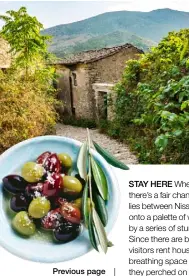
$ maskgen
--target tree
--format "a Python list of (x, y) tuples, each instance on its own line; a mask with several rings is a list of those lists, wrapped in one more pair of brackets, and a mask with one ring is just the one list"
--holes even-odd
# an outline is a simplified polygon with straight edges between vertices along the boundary
[(10, 10), (6, 12), (6, 15), (1, 15), (0, 17), (5, 23), (0, 33), (4, 39), (6, 39), (10, 45), (11, 50), (10, 51), (14, 58), (14, 63), (16, 67), (25, 68), (25, 75), (27, 79), (29, 73), (29, 69), (31, 70), (38, 65), (41, 60), (44, 60), (48, 58), (47, 43), (50, 38), (49, 36), (41, 35), (41, 30), (43, 30), (43, 25), (38, 21), (36, 17), (31, 17), (33, 16), (28, 15), (26, 7), (22, 7), (17, 11)]
[(49, 55), (47, 49), (47, 42), (49, 37), (41, 35), (40, 31), (44, 28), (36, 17), (32, 17), (27, 14), (26, 8), (22, 7), (19, 11), (8, 11), (5, 15), (0, 17), (5, 23), (0, 34), (10, 45), (12, 56), (11, 68), (5, 72), (0, 69), (0, 152), (21, 141), (37, 136), (45, 135), (52, 132), (56, 123), (57, 114), (55, 107), (59, 106), (59, 103), (56, 99), (56, 91), (53, 86), (54, 77), (56, 77), (55, 70), (51, 64), (47, 63)]
[(184, 29), (177, 32), (171, 32), (155, 47), (149, 52), (141, 56), (139, 60), (132, 60), (128, 61), (121, 80), (116, 86), (117, 98), (114, 106), (115, 116), (114, 121), (108, 124), (108, 132), (122, 139), (130, 142), (133, 148), (139, 152), (139, 161), (145, 163), (168, 163), (189, 164), (189, 66), (189, 29)]

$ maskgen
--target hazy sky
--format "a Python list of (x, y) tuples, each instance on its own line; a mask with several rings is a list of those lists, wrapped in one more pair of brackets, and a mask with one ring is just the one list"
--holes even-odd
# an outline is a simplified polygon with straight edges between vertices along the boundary
[[(43, 23), (45, 28), (61, 24), (69, 23), (91, 17), (95, 15), (100, 14), (105, 12), (122, 10), (139, 11), (150, 11), (155, 9), (164, 8), (169, 8), (177, 10), (188, 11), (189, 13), (189, 0), (143, 0), (109, 1), (36, 1), (0, 1), (0, 14), (4, 14), (8, 10), (14, 9), (15, 10), (19, 9), (22, 6), (26, 6), (28, 10), (29, 14), (37, 16), (38, 20)], [(2, 22), (0, 20), (0, 27), (2, 26)]]

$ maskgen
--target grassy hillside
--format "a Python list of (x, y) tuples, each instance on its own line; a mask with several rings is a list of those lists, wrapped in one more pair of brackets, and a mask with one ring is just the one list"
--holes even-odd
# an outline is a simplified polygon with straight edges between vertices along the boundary
[(176, 31), (182, 28), (189, 28), (189, 13), (185, 12), (176, 11), (168, 9), (162, 9), (149, 12), (137, 12), (127, 11), (111, 12), (103, 14), (81, 21), (69, 24), (59, 25), (45, 30), (44, 33), (48, 34), (53, 36), (53, 42), (49, 49), (60, 57), (64, 55), (90, 49), (98, 49), (107, 46), (113, 46), (128, 42), (132, 43), (137, 46), (145, 50), (152, 45), (156, 44), (170, 31), (174, 30)]
[(72, 38), (67, 41), (68, 43), (64, 43), (64, 47), (62, 44), (57, 38), (51, 46), (51, 51), (56, 53), (57, 56), (61, 58), (62, 54), (67, 55), (87, 50), (100, 49), (100, 48), (109, 47), (126, 43), (131, 43), (143, 50), (146, 51), (152, 46), (156, 43), (155, 42), (148, 40), (146, 40), (142, 38), (130, 33), (126, 31), (116, 31), (109, 34), (102, 35), (90, 38), (90, 36), (83, 36), (83, 38)]

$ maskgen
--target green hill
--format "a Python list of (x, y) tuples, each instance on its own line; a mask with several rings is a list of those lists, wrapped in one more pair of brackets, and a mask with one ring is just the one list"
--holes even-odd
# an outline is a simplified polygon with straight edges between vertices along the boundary
[(156, 44), (170, 31), (177, 31), (183, 28), (189, 28), (189, 13), (167, 9), (162, 9), (149, 12), (139, 12), (127, 11), (111, 12), (103, 14), (81, 21), (69, 24), (59, 25), (45, 30), (44, 33), (53, 36), (53, 41), (49, 49), (60, 57), (69, 54), (86, 50), (97, 49), (104, 47), (114, 46), (125, 43), (132, 43), (136, 46), (146, 50), (151, 46)]

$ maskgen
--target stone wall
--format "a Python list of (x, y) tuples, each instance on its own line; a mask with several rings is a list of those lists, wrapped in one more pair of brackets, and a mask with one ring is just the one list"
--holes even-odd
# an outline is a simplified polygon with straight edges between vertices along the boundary
[[(88, 65), (81, 64), (73, 66), (69, 66), (59, 65), (57, 68), (57, 72), (60, 76), (58, 82), (58, 90), (59, 88), (58, 98), (64, 102), (64, 108), (61, 113), (63, 113), (66, 115), (73, 115), (77, 118), (81, 118), (90, 119), (94, 118), (94, 110), (93, 106), (94, 102), (94, 99), (92, 99), (91, 88), (89, 77)], [(75, 73), (75, 78), (74, 76)]]
[(0, 69), (3, 68), (9, 68), (11, 63), (11, 57), (9, 53), (8, 53), (10, 49), (9, 45), (8, 44), (4, 39), (0, 38)]
[(91, 93), (91, 87), (90, 80), (89, 76), (88, 65), (84, 64), (81, 64), (76, 66), (75, 70), (72, 71), (72, 73), (76, 74), (76, 79), (77, 85), (74, 85), (73, 74), (72, 75), (73, 99), (75, 111), (75, 114), (76, 118), (80, 118), (91, 119), (94, 117), (94, 111), (93, 104), (94, 100)]
[[(126, 61), (131, 59), (135, 59), (139, 57), (139, 53), (137, 49), (133, 47), (129, 48), (124, 48), (115, 54), (100, 60), (86, 64), (66, 65), (60, 65), (58, 70), (62, 75), (59, 80), (58, 88), (60, 89), (59, 95), (59, 99), (63, 101), (65, 106), (64, 109), (65, 113), (69, 115), (73, 115), (77, 118), (92, 119), (98, 119), (99, 109), (97, 112), (96, 105), (95, 92), (93, 88), (93, 83), (99, 83), (114, 84), (120, 80), (126, 65)], [(103, 93), (102, 95), (101, 99), (102, 101)]]
[(127, 61), (131, 59), (138, 59), (139, 57), (139, 53), (137, 49), (133, 47), (129, 48), (124, 48), (117, 53), (113, 55), (97, 61), (89, 64), (89, 66), (91, 74), (91, 78), (93, 83), (97, 82), (106, 83), (115, 83), (119, 81), (120, 80), (124, 70)]
[[(113, 55), (89, 64), (89, 79), (90, 77), (89, 85), (93, 108), (95, 108), (95, 113), (93, 117), (93, 118), (98, 120), (99, 114), (99, 108), (97, 109), (96, 107), (98, 104), (95, 99), (95, 92), (93, 88), (93, 84), (98, 83), (103, 83), (110, 84), (117, 83), (121, 78), (127, 61), (131, 59), (138, 59), (139, 57), (139, 53), (137, 49), (133, 47), (131, 48), (124, 48), (117, 53)], [(113, 115), (109, 111), (108, 119), (112, 119)], [(112, 98), (115, 99), (115, 96), (111, 93), (112, 94)]]

